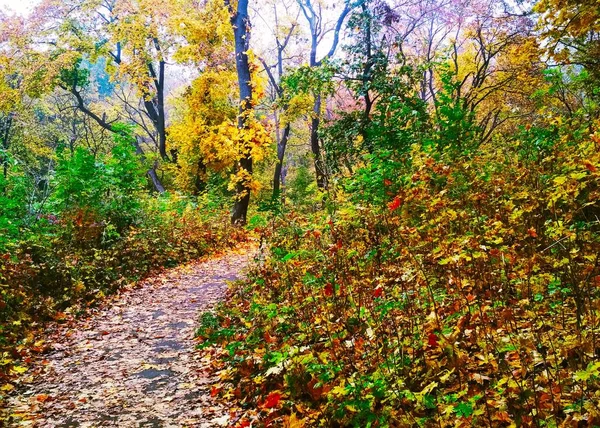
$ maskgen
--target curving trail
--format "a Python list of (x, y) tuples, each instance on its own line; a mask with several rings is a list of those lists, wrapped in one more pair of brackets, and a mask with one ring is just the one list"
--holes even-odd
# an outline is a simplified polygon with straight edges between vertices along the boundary
[(222, 298), (228, 282), (241, 277), (244, 268), (251, 262), (254, 251), (246, 247), (217, 258), (191, 264), (168, 271), (118, 295), (86, 319), (56, 329), (48, 340), (52, 342), (51, 350), (37, 365), (37, 374), (19, 390), (19, 394), (9, 399), (9, 412), (15, 416), (12, 427), (203, 427), (227, 426), (230, 422), (229, 411), (215, 403), (210, 396), (212, 379), (206, 374), (210, 367), (210, 360), (203, 360), (194, 349), (194, 334), (200, 312), (208, 308)]

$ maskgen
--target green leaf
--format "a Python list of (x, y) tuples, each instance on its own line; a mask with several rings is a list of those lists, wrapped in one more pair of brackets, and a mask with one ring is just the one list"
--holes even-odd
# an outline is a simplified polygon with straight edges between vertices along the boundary
[(473, 408), (471, 404), (469, 403), (458, 403), (454, 408), (454, 412), (460, 417), (466, 417), (464, 418), (471, 416), (473, 413)]

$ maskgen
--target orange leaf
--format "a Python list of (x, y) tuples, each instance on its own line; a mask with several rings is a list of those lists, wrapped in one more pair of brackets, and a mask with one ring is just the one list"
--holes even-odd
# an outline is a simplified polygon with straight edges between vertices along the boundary
[(505, 422), (512, 422), (512, 420), (508, 413), (505, 411), (499, 411), (494, 414), (493, 419), (498, 421)]
[(40, 394), (36, 396), (36, 399), (38, 402), (45, 403), (45, 402), (50, 400), (51, 398), (49, 395), (45, 394)]
[(271, 336), (269, 332), (267, 331), (265, 331), (264, 336), (264, 340), (268, 343), (273, 343), (277, 342), (277, 339), (275, 337)]
[(593, 173), (597, 172), (597, 168), (593, 164), (589, 162), (585, 162), (585, 165), (588, 170)]

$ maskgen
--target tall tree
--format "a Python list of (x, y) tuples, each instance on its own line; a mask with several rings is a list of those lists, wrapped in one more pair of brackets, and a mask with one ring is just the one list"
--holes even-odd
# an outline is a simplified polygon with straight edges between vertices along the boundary
[[(235, 50), (235, 58), (239, 89), (239, 113), (237, 126), (239, 130), (249, 130), (249, 120), (253, 110), (253, 96), (252, 80), (248, 55), (251, 25), (248, 13), (248, 0), (237, 0), (237, 7), (229, 0), (225, 0), (225, 4), (229, 9), (231, 17), (230, 19), (234, 34)], [(231, 219), (232, 223), (242, 225), (246, 223), (251, 190), (251, 181), (253, 169), (252, 149), (250, 141), (241, 137), (238, 142), (240, 146), (240, 156), (237, 167), (241, 177), (236, 186), (236, 200), (233, 207)]]
[[(281, 184), (283, 180), (283, 166), (287, 146), (291, 133), (291, 124), (289, 120), (281, 121), (281, 116), (286, 114), (287, 106), (284, 97), (284, 91), (282, 85), (282, 78), (284, 74), (286, 60), (285, 55), (292, 38), (297, 32), (298, 26), (299, 8), (293, 10), (293, 5), (297, 5), (296, 0), (289, 3), (285, 1), (273, 1), (267, 13), (271, 13), (274, 20), (274, 25), (271, 29), (275, 43), (274, 58), (259, 57), (266, 73), (272, 90), (273, 100), (275, 105), (274, 118), (276, 130), (277, 150), (277, 162), (275, 166), (273, 178), (273, 199), (281, 193)], [(284, 9), (284, 17), (282, 17), (278, 5)], [(281, 21), (286, 17), (291, 22), (285, 23)], [(263, 18), (266, 26), (270, 24)]]
[(365, 129), (369, 121), (374, 104), (378, 97), (376, 80), (385, 74), (390, 60), (391, 53), (395, 53), (391, 46), (395, 41), (397, 46), (401, 46), (402, 40), (409, 34), (407, 29), (404, 34), (391, 37), (385, 30), (400, 20), (399, 16), (385, 1), (377, 0), (364, 0), (349, 18), (348, 25), (352, 41), (346, 48), (349, 75), (345, 76), (346, 85), (354, 91), (356, 95), (362, 102), (362, 113), (358, 123), (363, 140), (368, 143), (368, 137), (365, 133)]
[[(93, 106), (88, 96), (90, 65), (100, 61), (105, 64), (111, 79), (123, 87), (130, 87), (141, 101), (141, 111), (151, 125), (144, 128), (151, 144), (150, 149), (157, 151), (163, 160), (173, 160), (175, 153), (169, 153), (167, 146), (166, 107), (165, 101), (166, 91), (165, 87), (167, 58), (175, 42), (168, 31), (170, 6), (168, 1), (92, 0), (70, 0), (59, 3), (47, 0), (38, 5), (32, 21), (32, 29), (35, 33), (35, 44), (44, 44), (47, 61), (54, 62), (59, 58), (63, 64), (55, 83), (73, 97), (75, 107), (107, 131), (116, 132), (113, 124), (120, 119), (120, 115), (108, 114)], [(156, 173), (157, 162), (148, 172), (157, 190), (165, 191)], [(136, 149), (141, 155), (144, 150), (141, 143)], [(125, 105), (124, 112), (131, 106)]]
[[(338, 46), (342, 27), (349, 13), (356, 5), (352, 4), (350, 0), (345, 0), (342, 9), (334, 23), (333, 28), (327, 28), (325, 21), (325, 12), (322, 4), (319, 0), (315, 3), (311, 0), (298, 0), (298, 3), (305, 18), (308, 24), (310, 40), (309, 63), (309, 67), (317, 67), (334, 56)], [(321, 120), (322, 100), (321, 94), (315, 94), (310, 130), (310, 145), (314, 160), (317, 185), (322, 189), (327, 188), (327, 175), (325, 165), (321, 151), (321, 144), (319, 136), (319, 128)], [(325, 35), (332, 30), (333, 34), (330, 48), (324, 56), (317, 60), (317, 51), (320, 43)]]
[(168, 160), (165, 95), (166, 65), (170, 49), (175, 42), (166, 31), (169, 19), (169, 3), (164, 1), (104, 0), (100, 2), (89, 0), (70, 0), (59, 4), (48, 0), (40, 4), (36, 10), (37, 36), (38, 42), (47, 46), (49, 56), (54, 58), (69, 55), (72, 59), (71, 82), (78, 85), (61, 83), (62, 88), (72, 94), (76, 107), (96, 121), (100, 126), (107, 127), (100, 119), (104, 117), (89, 108), (84, 87), (80, 85), (88, 70), (81, 60), (88, 59), (94, 62), (101, 58), (105, 62), (112, 79), (123, 85), (132, 85), (144, 105), (144, 113), (152, 124), (153, 131), (150, 136), (163, 160)]

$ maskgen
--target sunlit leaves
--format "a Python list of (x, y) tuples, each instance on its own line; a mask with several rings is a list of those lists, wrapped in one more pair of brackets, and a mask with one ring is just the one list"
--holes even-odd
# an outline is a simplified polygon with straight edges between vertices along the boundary
[(408, 423), (418, 414), (426, 424), (484, 424), (487, 417), (495, 423), (554, 419), (560, 405), (579, 417), (593, 417), (590, 409), (577, 407), (578, 381), (594, 392), (599, 386), (588, 334), (575, 327), (597, 325), (587, 297), (597, 298), (596, 257), (599, 241), (596, 223), (590, 216), (597, 204), (597, 174), (588, 165), (599, 165), (592, 138), (562, 124), (558, 136), (532, 128), (501, 145), (485, 144), (469, 157), (458, 157), (445, 150), (442, 154), (413, 144), (405, 164), (395, 164), (396, 176), (356, 175), (353, 180), (370, 180), (369, 185), (387, 191), (387, 205), (364, 199), (360, 206), (350, 204), (340, 194), (334, 220), (320, 214), (309, 219), (290, 212), (270, 237), (274, 253), (256, 273), (252, 281), (235, 288), (234, 301), (220, 311), (245, 338), (245, 347), (237, 348), (239, 361), (253, 361), (253, 372), (264, 386), (264, 373), (270, 373), (267, 390), (246, 383), (236, 360), (228, 359), (236, 383), (241, 382), (244, 400), (255, 403), (265, 418), (282, 413), (260, 406), (271, 391), (285, 391), (290, 395), (286, 402), (319, 404), (315, 410), (305, 409), (303, 418), (332, 418), (343, 424), (363, 425), (375, 420)]
[[(192, 14), (183, 13), (175, 19), (181, 33), (186, 37), (187, 44), (179, 49), (177, 56), (181, 61), (191, 62), (202, 69), (200, 75), (192, 83), (179, 107), (178, 116), (170, 128), (170, 137), (178, 151), (178, 167), (174, 170), (176, 185), (185, 191), (200, 192), (211, 174), (218, 173), (224, 175), (229, 174), (228, 190), (235, 190), (241, 185), (245, 190), (235, 195), (240, 200), (249, 191), (258, 191), (259, 185), (250, 172), (238, 166), (241, 159), (249, 155), (254, 162), (260, 162), (266, 158), (271, 140), (268, 128), (255, 116), (252, 110), (242, 113), (246, 127), (239, 129), (239, 107), (236, 69), (233, 56), (233, 42), (229, 19), (229, 13), (223, 2), (211, 1), (203, 9)], [(253, 105), (263, 96), (264, 79), (258, 75), (253, 54), (248, 52), (252, 67)]]

